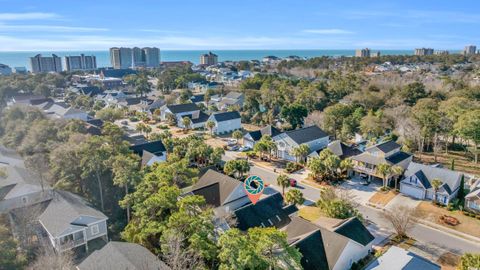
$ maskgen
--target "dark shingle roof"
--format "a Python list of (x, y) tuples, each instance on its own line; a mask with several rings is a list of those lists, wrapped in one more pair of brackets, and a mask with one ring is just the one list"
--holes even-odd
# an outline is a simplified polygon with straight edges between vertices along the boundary
[(290, 219), (287, 213), (283, 207), (283, 196), (278, 192), (258, 201), (255, 205), (251, 204), (247, 205), (238, 209), (234, 212), (238, 223), (237, 227), (241, 230), (245, 231), (253, 227), (271, 227), (273, 226), (279, 228), (284, 226), (290, 222)]
[(192, 192), (194, 195), (198, 195), (203, 196), (206, 200), (208, 204), (216, 207), (220, 206), (224, 204), (228, 198), (236, 188), (242, 185), (242, 182), (234, 179), (226, 175), (213, 170), (208, 170), (198, 181), (194, 186)]
[(428, 189), (432, 187), (428, 179), (425, 175), (421, 169), (414, 174), (420, 181), (424, 187), (424, 188)]
[(194, 103), (186, 103), (186, 104), (168, 105), (167, 104), (167, 108), (174, 114), (186, 112), (196, 111), (200, 110), (198, 106)]
[(102, 127), (104, 123), (103, 120), (99, 119), (89, 119), (91, 120), (87, 120), (86, 122), (91, 125), (98, 127)]
[(272, 137), (276, 136), (282, 133), (281, 131), (270, 125), (268, 125), (263, 128), (259, 130), (253, 131), (248, 133), (252, 138), (255, 142), (256, 141), (260, 140), (263, 135), (269, 135)]
[(130, 243), (111, 241), (101, 249), (94, 252), (78, 265), (79, 270), (110, 269), (146, 270), (166, 270), (170, 268), (160, 260), (146, 248), (134, 243)]
[(189, 99), (194, 103), (201, 102), (205, 101), (204, 100), (205, 95), (203, 94), (199, 94), (201, 95), (194, 95)]
[(318, 230), (313, 233), (295, 243), (295, 247), (297, 247), (299, 251), (302, 255), (301, 262), (303, 269), (308, 270), (330, 270), (326, 254), (321, 232)]
[(370, 243), (375, 238), (361, 222), (358, 218), (351, 218), (343, 223), (337, 228), (333, 231), (348, 238), (364, 246)]
[(143, 156), (143, 151), (147, 151), (155, 155), (158, 155), (167, 150), (161, 140), (157, 140), (157, 141), (143, 143), (143, 144), (134, 145), (130, 147), (134, 153)]
[(295, 130), (285, 132), (285, 134), (298, 144), (308, 143), (308, 142), (325, 137), (328, 137), (328, 134), (327, 134), (322, 130), (318, 127), (314, 125), (314, 126), (307, 127)]
[(237, 111), (233, 111), (231, 112), (225, 112), (215, 113), (212, 115), (214, 119), (218, 122), (227, 121), (229, 120), (241, 118), (239, 112)]
[(412, 156), (411, 155), (411, 154), (406, 153), (402, 151), (400, 151), (390, 156), (385, 158), (387, 161), (393, 164), (397, 164), (402, 161)]
[(385, 153), (387, 153), (393, 150), (401, 147), (402, 146), (393, 141), (388, 141), (375, 145), (374, 147), (378, 148), (381, 151)]

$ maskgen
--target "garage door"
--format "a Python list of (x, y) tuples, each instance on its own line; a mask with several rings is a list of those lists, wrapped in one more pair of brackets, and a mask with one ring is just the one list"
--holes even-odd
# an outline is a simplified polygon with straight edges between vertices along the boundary
[(406, 195), (416, 198), (420, 199), (424, 199), (424, 194), (423, 190), (412, 186), (401, 183), (400, 190), (400, 192)]

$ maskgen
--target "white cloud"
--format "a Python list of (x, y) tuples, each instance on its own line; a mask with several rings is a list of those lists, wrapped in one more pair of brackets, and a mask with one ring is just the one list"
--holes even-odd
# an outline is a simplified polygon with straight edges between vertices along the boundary
[(347, 34), (353, 34), (353, 32), (351, 31), (340, 29), (307, 29), (302, 31), (304, 33), (319, 34), (328, 35)]
[(26, 32), (69, 32), (92, 32), (103, 31), (107, 31), (110, 29), (104, 28), (81, 27), (70, 26), (48, 25), (14, 25), (0, 24), (0, 31), (9, 32), (14, 32), (12, 31), (19, 32), (17, 31)]
[(60, 17), (60, 16), (54, 13), (36, 12), (29, 12), (27, 13), (0, 13), (0, 21), (15, 21), (34, 20), (56, 19)]

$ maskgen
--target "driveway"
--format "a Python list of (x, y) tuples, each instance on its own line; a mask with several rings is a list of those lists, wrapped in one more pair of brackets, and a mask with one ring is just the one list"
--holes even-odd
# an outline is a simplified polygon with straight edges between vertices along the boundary
[(352, 193), (353, 197), (354, 200), (358, 203), (362, 205), (366, 205), (366, 204), (369, 200), (375, 193), (380, 187), (381, 186), (373, 182), (368, 185), (364, 185), (362, 184), (363, 180), (359, 178), (355, 177), (352, 177), (352, 178), (344, 181), (340, 186), (346, 190), (347, 190)]
[(416, 208), (422, 200), (418, 200), (404, 195), (403, 194), (399, 194), (389, 202), (385, 207), (385, 209), (392, 210), (397, 208), (400, 206), (405, 206), (409, 208)]

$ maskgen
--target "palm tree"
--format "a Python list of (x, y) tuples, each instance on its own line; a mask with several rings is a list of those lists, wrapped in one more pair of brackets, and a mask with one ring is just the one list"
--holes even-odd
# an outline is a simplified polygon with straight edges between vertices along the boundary
[(342, 173), (345, 177), (348, 176), (348, 171), (352, 170), (354, 165), (351, 159), (348, 158), (343, 160), (340, 163), (340, 169)]
[(277, 177), (277, 186), (278, 184), (281, 188), (282, 186), (282, 194), (285, 195), (285, 188), (289, 187), (290, 183), (290, 180), (287, 175), (282, 174)]
[(392, 166), (386, 163), (382, 163), (377, 166), (377, 172), (382, 176), (383, 180), (383, 187), (385, 187), (387, 186), (387, 182), (388, 178), (390, 175), (392, 171)]
[(182, 123), (184, 127), (184, 131), (188, 130), (188, 128), (189, 130), (192, 123), (192, 120), (188, 117), (183, 117), (182, 119)]
[(209, 119), (206, 123), (206, 126), (209, 131), (210, 129), (210, 135), (213, 136), (213, 130), (215, 126), (216, 125), (214, 121), (210, 120)]
[(290, 189), (285, 195), (285, 202), (290, 204), (301, 205), (303, 204), (305, 200), (301, 191), (297, 189)]
[(432, 180), (431, 184), (434, 190), (434, 198), (433, 202), (437, 202), (437, 193), (439, 189), (442, 185), (443, 183), (440, 179), (436, 178)]
[(236, 139), (237, 143), (237, 146), (239, 141), (242, 137), (243, 139), (243, 133), (241, 131), (237, 130), (233, 132), (232, 135), (233, 138)]
[(304, 161), (307, 155), (309, 154), (310, 150), (309, 146), (305, 144), (302, 144), (297, 147), (293, 149), (293, 154), (296, 158), (298, 163), (299, 161), (300, 158), (300, 163)]
[(159, 120), (160, 119), (161, 111), (160, 109), (155, 109), (153, 113), (154, 118), (155, 120)]
[(136, 131), (143, 133), (142, 134), (143, 136), (144, 130), (145, 132), (147, 126), (143, 123), (138, 123), (136, 126)]
[(404, 170), (403, 168), (397, 165), (396, 165), (391, 168), (391, 173), (394, 177), (395, 185), (395, 190), (396, 190), (398, 185), (398, 181), (399, 177), (403, 174)]

